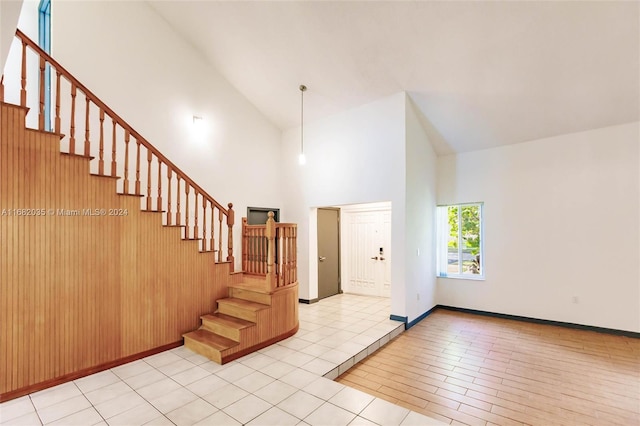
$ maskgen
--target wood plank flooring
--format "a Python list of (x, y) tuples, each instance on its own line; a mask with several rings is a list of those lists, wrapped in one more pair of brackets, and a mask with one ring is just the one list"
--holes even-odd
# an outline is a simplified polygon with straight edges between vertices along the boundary
[(439, 309), (337, 379), (341, 383), (450, 424), (487, 425), (640, 425), (640, 339), (636, 339), (587, 331), (487, 317)]

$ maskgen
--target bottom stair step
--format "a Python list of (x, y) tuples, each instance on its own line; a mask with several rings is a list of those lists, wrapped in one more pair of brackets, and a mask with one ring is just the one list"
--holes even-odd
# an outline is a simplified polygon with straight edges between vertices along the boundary
[(220, 313), (214, 313), (201, 316), (202, 324), (201, 329), (213, 332), (218, 335), (223, 336), (239, 343), (242, 330), (256, 326), (256, 323)]
[(199, 329), (183, 335), (186, 347), (216, 362), (221, 363), (222, 361), (222, 352), (239, 344), (238, 342), (202, 329)]

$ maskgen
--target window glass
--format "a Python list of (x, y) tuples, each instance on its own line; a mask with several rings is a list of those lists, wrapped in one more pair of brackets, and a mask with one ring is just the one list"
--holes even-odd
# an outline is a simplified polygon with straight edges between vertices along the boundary
[(438, 275), (445, 277), (482, 278), (484, 274), (482, 250), (482, 203), (465, 204), (442, 206), (438, 207), (438, 248), (437, 253)]

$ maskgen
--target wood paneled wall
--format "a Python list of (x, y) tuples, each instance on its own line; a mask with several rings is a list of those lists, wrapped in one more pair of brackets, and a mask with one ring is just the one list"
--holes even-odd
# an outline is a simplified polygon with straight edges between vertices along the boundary
[[(91, 176), (89, 172), (90, 158), (60, 154), (58, 136), (24, 128), (25, 108), (0, 103), (0, 400), (9, 398), (44, 383), (180, 341), (182, 334), (199, 326), (201, 315), (215, 310), (215, 300), (227, 296), (228, 263), (215, 264), (214, 253), (198, 253), (199, 241), (181, 241), (181, 227), (162, 227), (161, 213), (140, 212), (140, 197), (117, 195), (115, 178)], [(87, 209), (99, 215), (86, 215)]]

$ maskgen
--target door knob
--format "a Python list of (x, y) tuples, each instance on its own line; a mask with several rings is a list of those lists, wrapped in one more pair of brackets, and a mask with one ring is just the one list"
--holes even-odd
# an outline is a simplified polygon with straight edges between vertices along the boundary
[(383, 261), (386, 259), (384, 257), (380, 257), (380, 260)]
[(377, 255), (376, 257), (372, 257), (370, 258), (374, 260), (378, 260), (378, 259)]
[(322, 262), (326, 260), (326, 257), (321, 256), (317, 259), (321, 262)]

